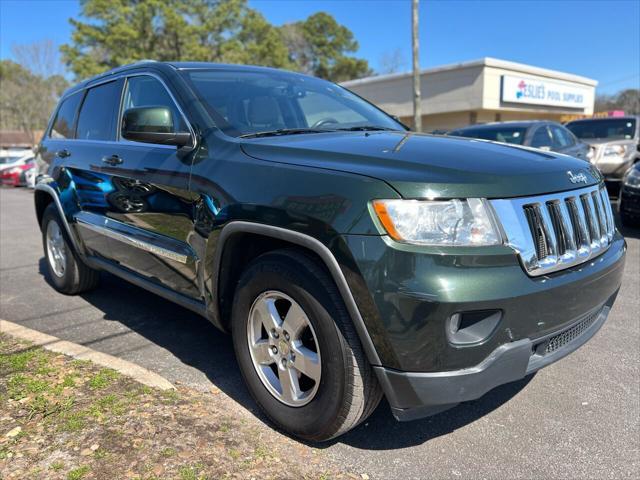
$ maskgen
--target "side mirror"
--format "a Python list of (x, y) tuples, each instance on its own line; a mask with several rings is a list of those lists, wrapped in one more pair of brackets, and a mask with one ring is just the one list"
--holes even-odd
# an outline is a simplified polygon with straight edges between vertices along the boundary
[(172, 145), (179, 147), (187, 145), (191, 142), (191, 134), (188, 132), (176, 132), (174, 122), (173, 115), (170, 109), (162, 106), (151, 106), (147, 107), (139, 107), (127, 109), (124, 113), (121, 131), (121, 136), (126, 139), (132, 141), (157, 144)]

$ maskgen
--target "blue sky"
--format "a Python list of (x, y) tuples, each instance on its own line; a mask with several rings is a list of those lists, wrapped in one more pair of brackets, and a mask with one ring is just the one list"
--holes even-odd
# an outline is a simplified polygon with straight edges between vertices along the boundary
[[(600, 82), (599, 92), (612, 93), (624, 88), (640, 88), (640, 0), (580, 1), (493, 1), (421, 0), (420, 59), (422, 68), (490, 56), (568, 72), (594, 78)], [(263, 13), (268, 20), (277, 25), (302, 19), (318, 11), (327, 11), (352, 31), (360, 46), (357, 55), (366, 58), (375, 70), (384, 54), (399, 49), (405, 61), (405, 70), (410, 68), (410, 0), (250, 0), (250, 5)], [(50, 38), (58, 45), (69, 41), (71, 32), (67, 18), (79, 16), (79, 2), (72, 0), (0, 0), (0, 58), (11, 58), (11, 45)]]

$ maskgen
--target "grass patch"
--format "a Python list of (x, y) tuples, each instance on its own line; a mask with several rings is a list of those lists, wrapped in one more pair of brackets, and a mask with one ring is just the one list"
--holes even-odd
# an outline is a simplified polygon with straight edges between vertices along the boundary
[(177, 453), (175, 449), (170, 447), (168, 447), (163, 449), (162, 449), (160, 453), (163, 457), (169, 457), (173, 456)]
[(91, 377), (87, 383), (88, 387), (92, 389), (102, 389), (108, 386), (120, 376), (116, 371), (106, 368), (102, 369), (92, 377)]
[(13, 372), (21, 372), (25, 370), (33, 358), (34, 359), (38, 354), (38, 350), (32, 348), (28, 348), (19, 352), (7, 355), (2, 355), (0, 358), (0, 371)]
[(12, 376), (8, 381), (7, 388), (9, 397), (14, 400), (19, 400), (28, 396), (31, 394), (36, 394), (41, 393), (47, 390), (49, 386), (48, 382), (44, 380), (40, 380), (20, 373)]
[(199, 480), (205, 477), (199, 475), (203, 467), (199, 464), (195, 465), (181, 467), (179, 471), (179, 476), (180, 480)]
[(77, 432), (83, 429), (86, 425), (86, 420), (84, 412), (69, 412), (64, 415), (62, 421), (58, 425), (58, 430), (66, 432)]
[(64, 467), (64, 463), (60, 461), (54, 461), (56, 462), (52, 462), (50, 466), (50, 469), (57, 472), (63, 469)]
[(77, 468), (70, 471), (67, 475), (67, 480), (80, 480), (86, 476), (90, 471), (90, 467), (86, 465)]

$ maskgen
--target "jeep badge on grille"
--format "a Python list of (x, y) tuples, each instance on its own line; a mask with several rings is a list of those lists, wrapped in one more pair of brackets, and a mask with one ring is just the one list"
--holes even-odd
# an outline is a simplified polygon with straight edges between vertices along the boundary
[(586, 184), (588, 181), (586, 175), (583, 173), (573, 174), (572, 171), (567, 171), (567, 174), (571, 183), (576, 184), (581, 182)]

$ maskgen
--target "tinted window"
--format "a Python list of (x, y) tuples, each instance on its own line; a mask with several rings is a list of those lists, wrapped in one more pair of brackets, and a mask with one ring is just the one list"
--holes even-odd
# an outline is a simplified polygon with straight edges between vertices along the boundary
[(573, 138), (570, 132), (563, 128), (558, 126), (550, 126), (553, 142), (553, 148), (566, 148), (571, 147), (575, 143)]
[(534, 134), (531, 141), (531, 146), (536, 148), (547, 147), (552, 147), (552, 140), (550, 136), (548, 128), (545, 126), (538, 128)]
[(120, 82), (115, 81), (89, 89), (86, 95), (79, 114), (76, 138), (84, 140), (115, 140), (114, 119), (119, 108), (120, 94)]
[(50, 133), (50, 137), (56, 139), (66, 139), (73, 138), (73, 128), (75, 119), (79, 104), (83, 96), (82, 93), (76, 93), (64, 100), (63, 100), (57, 113)]
[(217, 126), (227, 134), (237, 136), (280, 129), (319, 128), (327, 131), (366, 126), (405, 131), (403, 127), (389, 116), (340, 86), (320, 79), (285, 72), (226, 70), (186, 70), (183, 74), (207, 109)]
[(175, 131), (187, 131), (187, 127), (181, 114), (171, 97), (163, 85), (156, 78), (149, 76), (136, 76), (128, 79), (124, 99), (123, 112), (129, 108), (159, 106), (165, 107), (169, 108), (172, 113)]
[(522, 144), (526, 133), (526, 128), (520, 127), (497, 126), (493, 127), (469, 128), (451, 132), (449, 135), (483, 139), (512, 144)]
[(567, 128), (577, 137), (581, 139), (629, 139), (634, 138), (636, 126), (636, 119), (599, 119), (595, 120), (571, 122), (567, 124)]

